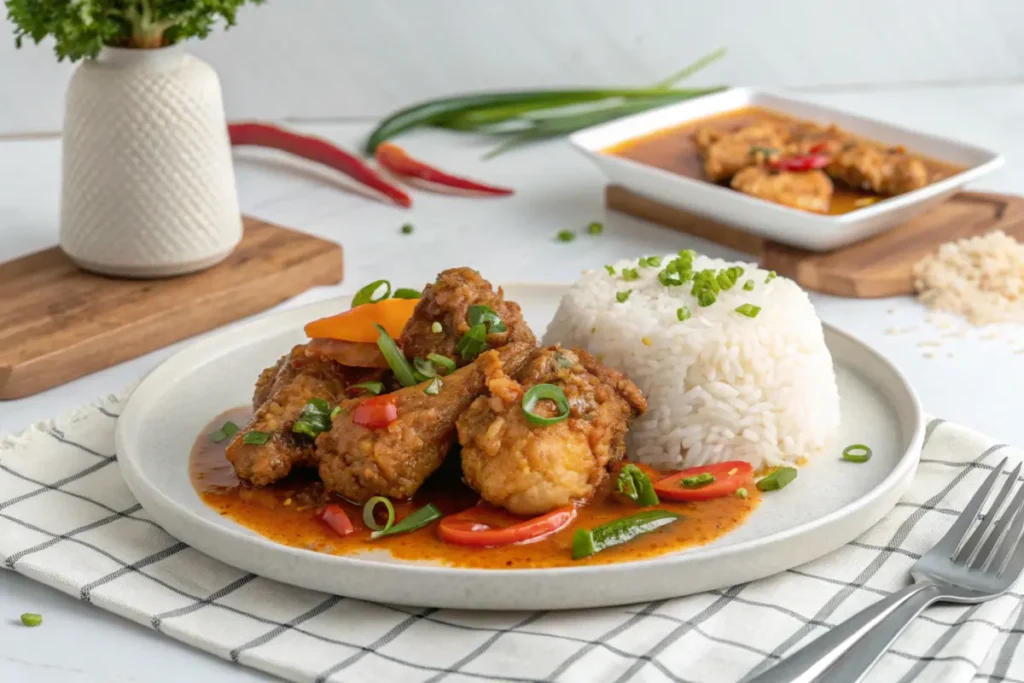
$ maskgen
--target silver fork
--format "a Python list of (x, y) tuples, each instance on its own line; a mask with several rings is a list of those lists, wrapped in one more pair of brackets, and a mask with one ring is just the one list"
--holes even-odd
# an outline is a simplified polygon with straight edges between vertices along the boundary
[(936, 602), (979, 603), (995, 598), (1007, 591), (1024, 570), (1024, 544), (1020, 541), (1024, 526), (1024, 486), (1020, 487), (997, 521), (997, 517), (1007, 500), (1022, 469), (1021, 464), (1011, 471), (984, 518), (975, 523), (1007, 462), (1006, 458), (992, 471), (950, 529), (937, 544), (917, 561), (910, 572), (913, 583), (860, 612), (747, 683), (854, 683), (861, 680), (902, 631), (927, 607)]

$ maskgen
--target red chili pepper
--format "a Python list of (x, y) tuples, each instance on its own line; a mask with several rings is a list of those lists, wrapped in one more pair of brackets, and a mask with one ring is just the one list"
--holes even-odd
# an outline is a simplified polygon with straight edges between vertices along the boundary
[(829, 144), (827, 141), (823, 141), (812, 146), (808, 151), (808, 153), (813, 154), (823, 153), (827, 152)]
[(560, 530), (570, 523), (576, 517), (576, 509), (572, 506), (563, 507), (531, 519), (520, 521), (509, 526), (497, 527), (489, 525), (488, 513), (492, 512), (486, 506), (481, 505), (456, 514), (444, 517), (438, 528), (439, 537), (445, 542), (459, 545), (477, 547), (496, 547), (513, 544), (529, 543), (540, 540)]
[[(728, 461), (720, 463), (695, 467), (678, 472), (654, 482), (654, 490), (663, 499), (678, 501), (698, 501), (733, 495), (739, 488), (748, 486), (753, 487), (753, 467), (745, 461)], [(694, 488), (686, 488), (682, 481), (703, 474), (713, 475), (708, 483)]]
[(384, 428), (397, 419), (397, 409), (395, 396), (391, 393), (369, 399), (359, 404), (353, 412), (353, 423), (371, 429), (379, 429)]
[(772, 158), (768, 160), (768, 167), (774, 170), (797, 171), (804, 171), (825, 168), (831, 161), (831, 157), (825, 154), (815, 153), (809, 153)]
[(411, 157), (399, 147), (391, 143), (383, 143), (377, 147), (375, 154), (377, 160), (383, 168), (398, 175), (412, 177), (425, 181), (462, 190), (501, 196), (510, 195), (515, 192), (510, 189), (488, 185), (464, 178), (452, 175), (427, 165)]
[(327, 525), (340, 536), (345, 536), (355, 531), (354, 525), (343, 509), (338, 504), (329, 504), (323, 510), (318, 513), (317, 517)]
[(403, 190), (388, 182), (373, 169), (357, 157), (341, 149), (329, 141), (320, 138), (298, 134), (270, 124), (254, 123), (237, 123), (229, 125), (228, 130), (232, 146), (255, 146), (280, 150), (329, 167), (341, 172), (358, 182), (384, 195), (397, 204), (406, 208), (411, 206), (412, 200)]

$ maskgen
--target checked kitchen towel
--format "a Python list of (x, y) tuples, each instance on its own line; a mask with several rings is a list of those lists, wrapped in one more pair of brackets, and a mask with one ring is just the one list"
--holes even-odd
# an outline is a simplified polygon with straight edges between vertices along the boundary
[[(411, 608), (365, 602), (298, 589), (233, 569), (171, 538), (147, 517), (120, 478), (112, 433), (122, 401), (114, 396), (13, 437), (0, 438), (0, 565), (211, 653), (295, 681), (397, 682), (420, 681), (694, 681), (713, 683), (736, 681), (772, 663), (861, 608), (906, 584), (911, 564), (942, 535), (993, 465), (1013, 451), (955, 424), (932, 420), (919, 473), (908, 494), (883, 521), (855, 542), (822, 559), (765, 580), (691, 597), (630, 606), (571, 612), (493, 613)], [(924, 681), (931, 683), (985, 681), (1024, 683), (1024, 601), (1019, 587), (1005, 597), (974, 607), (932, 607), (910, 627), (870, 675), (873, 682)]]

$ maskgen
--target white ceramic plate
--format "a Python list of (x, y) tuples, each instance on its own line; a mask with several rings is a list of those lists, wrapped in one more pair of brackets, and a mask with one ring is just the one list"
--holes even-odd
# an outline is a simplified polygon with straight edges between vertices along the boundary
[[(338, 557), (276, 544), (216, 514), (201, 501), (190, 483), (186, 464), (194, 439), (211, 419), (227, 408), (249, 403), (258, 372), (303, 338), (304, 322), (349, 308), (349, 299), (328, 301), (272, 315), (203, 340), (169, 359), (140, 384), (118, 420), (116, 439), (120, 467), (131, 490), (150, 515), (172, 535), (225, 563), (287, 583), (362, 599), (420, 606), (478, 609), (567, 609), (648, 601), (720, 588), (764, 577), (818, 558), (857, 537), (890, 511), (914, 476), (923, 436), (922, 412), (911, 388), (895, 368), (868, 347), (837, 330), (827, 329), (826, 340), (837, 365), (842, 406), (842, 443), (868, 443), (875, 452), (869, 464), (857, 465), (826, 456), (803, 466), (795, 483), (767, 496), (745, 524), (712, 544), (640, 562), (565, 568), (509, 570), (470, 570), (396, 560), (386, 553), (355, 557)], [(505, 296), (522, 304), (527, 321), (539, 334), (548, 324), (566, 287), (553, 285), (506, 285)]]
[[(1000, 167), (1004, 159), (994, 152), (937, 136), (922, 133), (810, 103), (743, 88), (662, 107), (580, 131), (570, 137), (571, 143), (599, 166), (611, 182), (666, 204), (708, 217), (778, 242), (815, 251), (827, 251), (861, 240), (902, 224), (923, 211), (941, 202), (965, 185)], [(922, 188), (837, 216), (820, 215), (779, 205), (701, 180), (686, 177), (603, 152), (613, 145), (650, 133), (748, 106), (757, 106), (827, 125), (833, 123), (859, 136), (893, 145), (904, 144), (911, 152), (966, 168), (962, 172)]]

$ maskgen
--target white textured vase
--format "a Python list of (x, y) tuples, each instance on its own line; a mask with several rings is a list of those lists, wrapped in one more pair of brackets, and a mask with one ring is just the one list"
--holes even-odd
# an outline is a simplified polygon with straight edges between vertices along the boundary
[(184, 51), (182, 45), (153, 50), (106, 48), (97, 59), (84, 62), (77, 69), (68, 88), (63, 135), (63, 169), (60, 243), (66, 254), (82, 268), (105, 274), (130, 277), (162, 277), (197, 271), (214, 265), (228, 256), (241, 239), (242, 227), (219, 80), (212, 67)]

